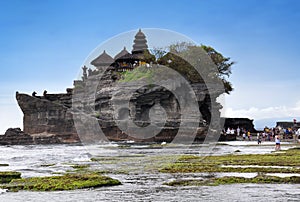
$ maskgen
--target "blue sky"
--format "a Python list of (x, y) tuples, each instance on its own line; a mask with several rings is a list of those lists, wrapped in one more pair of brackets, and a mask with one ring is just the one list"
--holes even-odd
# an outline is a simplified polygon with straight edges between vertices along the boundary
[(299, 77), (300, 35), (300, 2), (296, 0), (267, 0), (263, 1), (249, 0), (241, 1), (225, 0), (150, 1), (131, 0), (127, 1), (57, 0), (1, 0), (0, 5), (0, 62), (1, 66), (0, 71), (0, 133), (4, 132), (7, 127), (22, 127), (22, 113), (18, 107), (14, 97), (16, 91), (30, 93), (34, 90), (41, 94), (45, 88), (50, 92), (64, 92), (66, 87), (71, 87), (73, 80), (77, 78), (82, 63), (93, 49), (106, 40), (120, 33), (141, 28), (160, 28), (172, 30), (186, 35), (198, 43), (212, 46), (224, 55), (230, 57), (238, 63), (233, 67), (232, 76), (228, 79), (233, 83), (235, 90), (230, 96), (226, 96), (226, 103), (225, 110), (227, 116), (244, 117), (254, 118), (255, 120), (270, 119), (274, 120), (300, 118), (300, 81)]

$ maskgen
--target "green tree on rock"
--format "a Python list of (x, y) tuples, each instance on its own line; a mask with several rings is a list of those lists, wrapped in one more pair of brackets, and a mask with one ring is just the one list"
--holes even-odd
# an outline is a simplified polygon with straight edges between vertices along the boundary
[[(227, 80), (231, 74), (231, 66), (236, 62), (231, 61), (229, 57), (224, 57), (221, 53), (217, 52), (214, 48), (205, 45), (197, 46), (193, 44), (185, 42), (181, 42), (169, 46), (168, 48), (169, 52), (163, 56), (157, 59), (158, 63), (169, 67), (177, 71), (183, 75), (187, 79), (192, 83), (204, 82), (203, 76), (212, 79), (220, 79), (224, 85), (225, 92), (229, 94), (233, 89), (232, 84)], [(195, 68), (196, 67), (201, 70), (201, 76)], [(185, 61), (186, 58), (189, 62)]]

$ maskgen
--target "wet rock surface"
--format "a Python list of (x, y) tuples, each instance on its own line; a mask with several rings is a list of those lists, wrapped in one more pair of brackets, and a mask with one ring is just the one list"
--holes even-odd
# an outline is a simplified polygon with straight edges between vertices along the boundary
[(0, 136), (0, 145), (22, 145), (33, 144), (33, 137), (25, 133), (19, 128), (9, 128), (5, 133), (5, 134)]
[(76, 139), (72, 139), (73, 137), (69, 135), (61, 135), (45, 133), (35, 134), (30, 135), (24, 132), (19, 128), (9, 128), (4, 135), (0, 135), (0, 145), (23, 145), (44, 144), (60, 144), (71, 143), (75, 143), (79, 142), (78, 138)]

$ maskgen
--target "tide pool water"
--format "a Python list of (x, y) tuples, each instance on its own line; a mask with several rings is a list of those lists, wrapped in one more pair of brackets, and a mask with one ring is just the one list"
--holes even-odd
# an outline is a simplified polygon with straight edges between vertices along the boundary
[[(0, 167), (0, 171), (17, 171), (22, 173), (22, 177), (47, 176), (62, 174), (66, 172), (72, 172), (72, 165), (79, 164), (90, 164), (90, 169), (111, 171), (107, 175), (121, 181), (123, 185), (111, 187), (102, 187), (94, 189), (87, 189), (68, 191), (42, 192), (21, 191), (17, 192), (6, 192), (6, 190), (0, 189), (0, 201), (69, 201), (185, 201), (288, 201), (299, 201), (300, 197), (300, 184), (240, 184), (213, 186), (205, 186), (171, 187), (162, 184), (176, 179), (190, 178), (197, 179), (203, 177), (208, 174), (203, 173), (185, 174), (178, 173), (174, 174), (160, 173), (155, 169), (166, 162), (165, 156), (171, 157), (178, 154), (209, 155), (216, 155), (231, 154), (238, 150), (240, 154), (260, 154), (274, 152), (274, 144), (253, 145), (250, 141), (247, 145), (245, 142), (225, 142), (213, 146), (209, 145), (194, 145), (190, 146), (184, 145), (138, 145), (133, 143), (125, 144), (112, 143), (106, 144), (81, 146), (83, 145), (40, 145), (18, 146), (0, 146), (0, 163), (7, 163), (9, 166)], [(215, 175), (222, 176), (228, 175), (235, 176), (255, 177), (253, 173), (244, 174), (234, 173), (219, 173)], [(106, 158), (105, 163), (95, 161), (91, 161), (91, 158)], [(287, 149), (295, 145), (288, 143), (282, 145), (282, 149)], [(177, 159), (167, 158), (172, 161)], [(207, 147), (213, 147), (208, 150)]]

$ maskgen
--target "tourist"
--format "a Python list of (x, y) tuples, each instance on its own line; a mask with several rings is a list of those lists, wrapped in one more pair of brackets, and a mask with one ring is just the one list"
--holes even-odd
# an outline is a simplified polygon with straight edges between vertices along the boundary
[(270, 129), (266, 126), (265, 125), (264, 131), (265, 133), (269, 133)]
[(273, 136), (273, 132), (269, 133), (267, 133), (267, 140), (270, 141), (271, 141), (271, 137)]
[(261, 137), (260, 133), (257, 133), (257, 140), (258, 144), (261, 144)]
[(247, 132), (248, 140), (251, 141), (251, 135), (250, 131)]
[(280, 127), (279, 130), (279, 134), (282, 138), (283, 137), (285, 133), (285, 129)]
[(246, 133), (244, 131), (242, 135), (243, 136), (243, 140), (247, 139), (246, 138)]
[(284, 133), (285, 131), (284, 135), (284, 138), (282, 139), (287, 139), (290, 134), (290, 131), (289, 128), (285, 129)]
[(238, 125), (237, 132), (237, 136), (240, 136), (240, 131), (241, 131)]
[(265, 141), (266, 139), (266, 133), (264, 131), (262, 134), (262, 140)]
[(226, 135), (229, 135), (231, 133), (231, 129), (229, 127), (226, 132)]
[(222, 130), (222, 134), (225, 136), (226, 135), (226, 131), (224, 127)]
[(277, 151), (281, 149), (280, 146), (280, 135), (276, 135), (275, 138), (275, 151)]
[(300, 143), (300, 139), (299, 141), (300, 137), (300, 127), (296, 132), (296, 140), (297, 138), (299, 143)]
[(298, 128), (298, 131), (297, 129), (296, 133), (298, 137), (300, 134), (300, 128)]
[(300, 129), (299, 127), (297, 131), (296, 129), (296, 136), (299, 137), (300, 135)]

